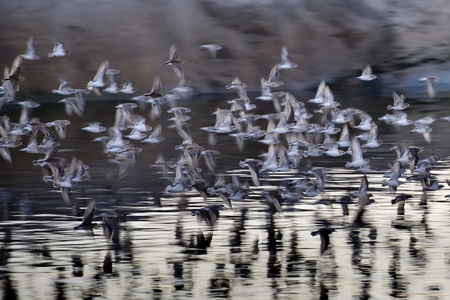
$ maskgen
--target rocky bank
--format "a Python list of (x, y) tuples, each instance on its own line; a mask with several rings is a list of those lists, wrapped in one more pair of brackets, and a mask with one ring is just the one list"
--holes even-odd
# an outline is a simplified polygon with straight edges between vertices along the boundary
[[(58, 86), (58, 79), (64, 77), (76, 87), (84, 87), (94, 74), (102, 61), (109, 60), (111, 68), (122, 70), (118, 79), (133, 81), (141, 91), (148, 91), (156, 74), (161, 77), (165, 91), (176, 86), (177, 80), (171, 68), (165, 65), (171, 44), (177, 44), (180, 57), (186, 61), (184, 68), (187, 84), (199, 92), (223, 92), (234, 76), (238, 76), (253, 90), (258, 90), (261, 75), (267, 77), (272, 66), (280, 61), (280, 52), (283, 44), (289, 48), (291, 59), (300, 66), (291, 70), (282, 70), (281, 76), (286, 89), (301, 89), (313, 86), (323, 79), (327, 81), (353, 79), (367, 63), (371, 64), (375, 72), (381, 75), (378, 83), (400, 87), (415, 85), (417, 76), (438, 71), (442, 77), (438, 89), (446, 89), (447, 66), (450, 56), (450, 7), (445, 0), (421, 1), (371, 0), (330, 0), (326, 1), (308, 0), (182, 0), (78, 0), (68, 1), (46, 0), (41, 1), (3, 0), (0, 4), (2, 15), (0, 19), (0, 67), (9, 66), (16, 55), (24, 52), (27, 38), (34, 37), (41, 60), (24, 62), (22, 74), (27, 79), (20, 85), (23, 91), (45, 94)], [(67, 57), (50, 59), (46, 56), (53, 48), (52, 39), (60, 40), (73, 52)], [(201, 51), (199, 46), (206, 43), (220, 43), (223, 47), (217, 59), (212, 59), (207, 52)]]

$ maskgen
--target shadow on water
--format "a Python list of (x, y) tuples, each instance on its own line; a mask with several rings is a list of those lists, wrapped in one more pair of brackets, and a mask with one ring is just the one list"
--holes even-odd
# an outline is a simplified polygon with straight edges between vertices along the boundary
[[(259, 159), (268, 146), (249, 139), (245, 141), (242, 152), (237, 151), (235, 137), (218, 133), (212, 146), (207, 133), (197, 128), (214, 125), (216, 107), (226, 107), (228, 94), (179, 100), (177, 106), (191, 108), (188, 130), (194, 141), (205, 149), (175, 149), (183, 143), (176, 129), (170, 127), (172, 115), (164, 107), (157, 119), (146, 118), (151, 127), (161, 124), (164, 140), (158, 144), (142, 144), (132, 141), (141, 150), (135, 163), (125, 166), (103, 151), (103, 144), (91, 142), (100, 135), (79, 130), (92, 121), (100, 121), (106, 128), (113, 125), (116, 105), (124, 101), (88, 101), (84, 117), (67, 117), (61, 104), (44, 104), (31, 113), (43, 122), (68, 118), (71, 123), (57, 155), (69, 162), (75, 157), (89, 167), (90, 180), (71, 186), (69, 205), (63, 201), (61, 188), (43, 180), (43, 170), (32, 162), (42, 158), (41, 154), (30, 154), (11, 149), (12, 164), (1, 161), (0, 186), (0, 293), (3, 299), (65, 299), (102, 297), (110, 299), (225, 298), (265, 299), (402, 298), (431, 294), (438, 299), (449, 292), (442, 282), (449, 270), (449, 233), (447, 186), (439, 190), (423, 192), (419, 182), (404, 182), (393, 195), (381, 184), (396, 153), (389, 149), (397, 142), (407, 139), (413, 145), (427, 148), (421, 159), (433, 154), (441, 158), (432, 171), (441, 183), (445, 182), (449, 165), (446, 139), (448, 123), (436, 120), (430, 144), (403, 128), (395, 129), (377, 121), (382, 147), (368, 150), (365, 154), (377, 169), (367, 175), (370, 183), (368, 188), (375, 201), (361, 209), (351, 195), (359, 189), (362, 175), (346, 168), (349, 156), (336, 158), (328, 156), (301, 158), (298, 169), (261, 173), (259, 186), (255, 185), (249, 169), (240, 167), (239, 163), (247, 158)], [(356, 107), (370, 112), (375, 120), (384, 115), (391, 99), (380, 97), (353, 98), (341, 91), (335, 95), (343, 107)], [(325, 193), (311, 196), (298, 194), (295, 187), (303, 179), (319, 179), (303, 172), (314, 168), (326, 168)], [(430, 114), (440, 118), (450, 105), (443, 99), (432, 106), (413, 104), (407, 113), (413, 121)], [(167, 192), (168, 185), (175, 190), (175, 176), (194, 176), (201, 171), (203, 179), (196, 187), (184, 189), (180, 192)], [(93, 221), (99, 225), (86, 230), (72, 230), (79, 225), (92, 198), (97, 201)], [(222, 192), (231, 204), (211, 192), (210, 188), (225, 190), (237, 184), (243, 189), (243, 200), (236, 194)], [(335, 229), (326, 248), (321, 249), (322, 237), (310, 235), (321, 228)], [(199, 169), (177, 168), (177, 162), (183, 156), (198, 159)], [(200, 153), (206, 149), (218, 151), (215, 169), (208, 165)], [(3, 111), (13, 120), (17, 120), (21, 111), (8, 104)], [(255, 115), (273, 112), (272, 103), (259, 103)], [(392, 199), (399, 193), (411, 194), (411, 198), (398, 205), (391, 205)], [(162, 153), (165, 162), (157, 168), (153, 166)], [(150, 116), (150, 108), (137, 110), (141, 116)], [(218, 173), (224, 176), (224, 183), (214, 185)], [(313, 95), (305, 93), (296, 95), (299, 99), (310, 99)], [(363, 222), (354, 223), (359, 211)], [(308, 112), (316, 108), (307, 102)], [(203, 181), (208, 188), (200, 193)], [(263, 128), (268, 120), (258, 120)]]

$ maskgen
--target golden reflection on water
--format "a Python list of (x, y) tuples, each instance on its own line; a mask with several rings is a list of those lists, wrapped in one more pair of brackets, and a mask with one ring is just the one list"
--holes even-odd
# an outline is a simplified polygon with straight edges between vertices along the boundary
[[(87, 103), (90, 108), (84, 119), (73, 119), (63, 148), (73, 150), (60, 153), (68, 158), (75, 156), (91, 167), (92, 180), (73, 192), (81, 207), (70, 207), (62, 201), (60, 193), (42, 181), (41, 171), (30, 162), (37, 156), (14, 153), (12, 166), (2, 162), (1, 211), (0, 223), (1, 227), (0, 276), (3, 283), (0, 294), (23, 299), (75, 298), (122, 299), (163, 299), (184, 298), (207, 299), (215, 297), (242, 299), (313, 299), (329, 297), (335, 299), (368, 298), (382, 299), (402, 297), (410, 299), (428, 297), (443, 299), (450, 291), (445, 282), (450, 271), (449, 208), (445, 197), (449, 192), (448, 186), (436, 191), (424, 192), (418, 182), (405, 182), (397, 191), (413, 195), (406, 203), (402, 215), (391, 201), (394, 197), (382, 184), (389, 160), (395, 159), (395, 153), (383, 148), (369, 153), (379, 169), (369, 174), (369, 190), (376, 201), (365, 209), (365, 227), (350, 227), (358, 207), (349, 203), (350, 215), (344, 217), (339, 203), (331, 206), (315, 203), (323, 197), (339, 198), (358, 189), (362, 175), (343, 167), (348, 158), (311, 158), (302, 160), (299, 167), (303, 170), (310, 166), (324, 166), (329, 168), (325, 194), (310, 198), (304, 198), (289, 206), (285, 205), (282, 213), (269, 214), (267, 205), (261, 197), (261, 192), (301, 177), (296, 171), (264, 174), (259, 187), (250, 186), (252, 192), (246, 200), (233, 203), (233, 209), (222, 210), (216, 225), (211, 228), (191, 214), (191, 210), (205, 206), (206, 202), (195, 191), (187, 191), (184, 196), (167, 194), (162, 191), (171, 182), (149, 167), (159, 152), (164, 152), (166, 159), (176, 159), (178, 155), (174, 148), (180, 141), (174, 132), (166, 130), (167, 141), (158, 146), (144, 145), (138, 163), (124, 179), (117, 180), (118, 168), (108, 162), (99, 145), (90, 141), (96, 136), (79, 131), (81, 122), (98, 118), (105, 124), (111, 123), (114, 103)], [(97, 200), (96, 222), (100, 222), (99, 214), (110, 209), (120, 210), (128, 214), (116, 241), (105, 240), (101, 227), (92, 231), (72, 230), (79, 222), (89, 199)], [(233, 144), (228, 138), (220, 136), (217, 148), (222, 154), (217, 167), (228, 175), (238, 174), (242, 180), (251, 180), (248, 171), (237, 166), (241, 159), (264, 152), (264, 146), (256, 143), (247, 145), (242, 155), (229, 146)], [(443, 159), (431, 170), (442, 184), (447, 179), (449, 167), (447, 146), (439, 141), (447, 131), (446, 123), (434, 126), (434, 142), (426, 148), (439, 154)], [(320, 256), (320, 238), (309, 234), (327, 223), (336, 230), (331, 236), (330, 249)], [(206, 117), (190, 120), (192, 128), (210, 125), (215, 120), (209, 113), (215, 106), (205, 101)], [(55, 105), (39, 112), (43, 121), (52, 118), (65, 118), (61, 107)], [(397, 142), (403, 133), (380, 127), (380, 137), (387, 144)], [(196, 142), (207, 146), (207, 136), (196, 133)], [(430, 113), (422, 105), (410, 114)], [(417, 145), (424, 143), (417, 136)], [(181, 106), (193, 106), (189, 101)], [(442, 110), (449, 106), (442, 103)]]

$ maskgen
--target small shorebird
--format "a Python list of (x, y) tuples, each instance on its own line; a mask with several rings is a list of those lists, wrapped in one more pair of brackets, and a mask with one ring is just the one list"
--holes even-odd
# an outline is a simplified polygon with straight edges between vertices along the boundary
[(127, 94), (133, 94), (139, 91), (138, 90), (136, 87), (135, 87), (133, 82), (125, 82), (122, 87), (118, 92), (120, 93)]
[(399, 95), (394, 91), (393, 92), (394, 105), (388, 105), (387, 108), (389, 110), (401, 111), (410, 106), (410, 104), (405, 102), (406, 99), (404, 95), (403, 94)]
[(250, 172), (253, 183), (255, 186), (259, 186), (260, 185), (259, 176), (259, 166), (263, 163), (259, 160), (258, 160), (247, 158), (249, 159), (245, 159), (245, 161), (241, 161), (239, 164), (241, 168), (248, 167)]
[(281, 56), (281, 61), (283, 61), (279, 64), (278, 65), (278, 69), (290, 69), (295, 68), (299, 65), (291, 62), (289, 57), (288, 50), (286, 46), (284, 46), (282, 47)]
[(28, 124), (30, 120), (29, 117), (30, 113), (32, 109), (40, 106), (41, 105), (31, 100), (24, 100), (26, 101), (18, 102), (16, 103), (20, 105), (21, 105), (22, 108), (20, 117), (19, 122), (19, 124)]
[(389, 180), (383, 182), (382, 185), (383, 186), (389, 186), (389, 189), (391, 193), (397, 192), (396, 191), (398, 186), (404, 183), (398, 180), (401, 176), (401, 167), (399, 162), (397, 161), (395, 161), (392, 169), (392, 173), (389, 179)]
[(28, 60), (39, 60), (40, 58), (40, 56), (36, 55), (36, 52), (35, 45), (33, 37), (30, 37), (27, 43), (26, 52), (20, 56), (23, 57), (21, 58)]
[(107, 81), (104, 80), (104, 77), (107, 72), (109, 65), (109, 61), (104, 61), (99, 67), (93, 79), (94, 80), (89, 81), (87, 85), (88, 90), (93, 90), (94, 92), (99, 93), (99, 88), (103, 88), (107, 85)]
[(427, 85), (427, 92), (430, 99), (433, 99), (436, 95), (435, 89), (434, 86), (435, 82), (439, 81), (440, 79), (439, 77), (433, 76), (427, 76), (419, 79), (420, 82), (424, 82), (425, 81)]
[(100, 133), (104, 131), (106, 131), (106, 129), (105, 127), (100, 125), (102, 123), (98, 122), (92, 122), (94, 123), (90, 123), (88, 126), (80, 128), (85, 131), (87, 131), (93, 133)]
[(57, 102), (60, 103), (64, 103), (65, 105), (65, 110), (66, 114), (71, 115), (74, 113), (79, 116), (82, 117), (84, 112), (85, 104), (85, 99), (83, 95), (79, 92), (75, 92), (75, 97), (71, 97), (65, 98)]
[(222, 46), (217, 44), (205, 44), (200, 46), (200, 48), (203, 50), (208, 50), (208, 51), (211, 55), (213, 59), (216, 59), (217, 57), (218, 52), (222, 49)]
[(77, 90), (72, 88), (70, 82), (64, 79), (61, 79), (60, 82), (58, 89), (54, 89), (53, 88), (52, 93), (54, 93), (62, 95), (69, 95), (74, 94)]
[(172, 44), (174, 45), (171, 45), (170, 50), (169, 60), (164, 63), (167, 65), (177, 65), (186, 63), (183, 60), (179, 59), (178, 55), (178, 51), (176, 45)]
[(268, 80), (266, 85), (269, 87), (278, 87), (284, 84), (284, 82), (280, 80), (279, 79), (279, 65), (274, 65), (271, 70), (269, 76)]
[(371, 81), (377, 78), (377, 76), (373, 74), (372, 75), (372, 70), (370, 65), (368, 63), (363, 71), (361, 76), (356, 77), (356, 79), (362, 80), (365, 81)]
[(402, 194), (398, 196), (391, 200), (392, 205), (396, 204), (400, 202), (405, 201), (408, 199), (413, 197), (412, 195)]
[(192, 215), (196, 215), (201, 220), (205, 221), (207, 225), (213, 227), (218, 219), (220, 214), (220, 210), (224, 208), (224, 206), (222, 205), (211, 205), (198, 209), (196, 209), (191, 211)]
[(55, 57), (61, 57), (71, 53), (71, 51), (64, 48), (64, 44), (61, 42), (54, 40), (53, 39), (54, 46), (53, 51), (50, 53), (48, 53), (48, 57), (50, 58)]
[(366, 162), (366, 159), (363, 158), (363, 152), (361, 148), (361, 146), (357, 138), (356, 137), (352, 137), (350, 146), (351, 150), (352, 161), (351, 162), (347, 162), (345, 166), (348, 168), (359, 168), (363, 166)]
[(165, 95), (162, 92), (162, 86), (161, 81), (159, 76), (158, 76), (154, 78), (152, 89), (150, 92), (151, 93), (145, 93), (144, 96), (149, 98), (154, 99), (164, 98)]
[(88, 204), (84, 214), (83, 219), (80, 225), (74, 227), (74, 229), (79, 230), (93, 230), (91, 229), (97, 226), (97, 224), (96, 223), (92, 223), (93, 217), (94, 217), (96, 202), (93, 198)]
[(24, 79), (23, 77), (19, 77), (20, 72), (22, 67), (23, 60), (21, 55), (17, 55), (14, 60), (10, 70), (8, 67), (5, 67), (3, 81), (8, 81), (10, 82), (14, 92), (18, 91), (18, 87), (17, 83), (23, 81)]
[(118, 84), (116, 80), (115, 79), (115, 75), (119, 74), (120, 72), (119, 70), (111, 69), (107, 69), (105, 73), (106, 77), (108, 78), (106, 87), (104, 87), (102, 91), (108, 93), (112, 94), (116, 94), (119, 93), (120, 89)]

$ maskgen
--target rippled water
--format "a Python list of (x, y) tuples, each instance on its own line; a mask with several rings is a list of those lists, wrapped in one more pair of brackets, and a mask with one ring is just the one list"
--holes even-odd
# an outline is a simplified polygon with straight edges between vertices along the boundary
[[(263, 190), (285, 187), (289, 181), (305, 177), (297, 171), (262, 174), (260, 187), (250, 186), (252, 192), (246, 200), (233, 203), (233, 209), (223, 209), (213, 229), (190, 213), (208, 204), (222, 203), (219, 198), (209, 198), (207, 203), (195, 190), (180, 194), (169, 194), (163, 191), (173, 178), (173, 172), (165, 179), (157, 169), (149, 167), (162, 152), (166, 160), (177, 160), (180, 154), (174, 147), (182, 142), (175, 130), (168, 128), (168, 107), (164, 107), (162, 116), (149, 124), (153, 126), (162, 122), (165, 141), (156, 145), (139, 145), (143, 150), (130, 173), (120, 180), (118, 166), (108, 161), (101, 144), (90, 142), (100, 135), (84, 132), (80, 128), (90, 121), (100, 121), (107, 127), (113, 125), (116, 101), (89, 101), (83, 118), (65, 116), (62, 104), (43, 104), (31, 114), (44, 122), (67, 118), (73, 123), (68, 127), (67, 138), (61, 142), (60, 156), (70, 160), (74, 156), (90, 167), (91, 180), (72, 190), (73, 202), (70, 206), (64, 202), (58, 189), (42, 179), (42, 170), (32, 164), (42, 155), (22, 153), (12, 148), (12, 165), (1, 160), (0, 203), (0, 278), (2, 282), (0, 293), (6, 299), (182, 299), (187, 298), (204, 299), (218, 297), (241, 299), (363, 299), (372, 298), (445, 299), (449, 293), (450, 255), (449, 205), (444, 195), (450, 194), (446, 180), (449, 176), (448, 122), (439, 119), (449, 113), (450, 103), (446, 98), (431, 104), (410, 100), (411, 106), (407, 111), (412, 121), (431, 114), (438, 119), (433, 125), (432, 142), (427, 144), (420, 135), (410, 134), (411, 126), (397, 130), (379, 122), (379, 137), (384, 143), (381, 147), (369, 150), (364, 154), (378, 169), (368, 175), (369, 190), (376, 202), (367, 207), (363, 227), (349, 227), (359, 207), (350, 204), (350, 216), (343, 216), (340, 205), (327, 206), (315, 202), (323, 197), (339, 198), (358, 189), (362, 175), (344, 167), (350, 156), (306, 158), (300, 161), (300, 171), (326, 166), (329, 178), (324, 194), (283, 206), (283, 212), (272, 214), (261, 195)], [(215, 107), (227, 108), (232, 95), (215, 95), (178, 101), (178, 105), (192, 108), (190, 130), (194, 141), (205, 148), (219, 150), (216, 172), (227, 175), (236, 174), (244, 181), (251, 181), (248, 170), (239, 167), (239, 161), (249, 157), (256, 158), (268, 148), (258, 142), (248, 142), (241, 154), (236, 149), (233, 138), (221, 134), (215, 146), (208, 145), (208, 136), (200, 127), (213, 125)], [(397, 155), (389, 149), (394, 143), (406, 139), (416, 146), (424, 146), (428, 151), (420, 154), (422, 159), (433, 153), (442, 159), (431, 170), (444, 187), (437, 191), (423, 192), (419, 182), (409, 182), (400, 186), (397, 193), (409, 193), (414, 197), (406, 201), (404, 216), (390, 202), (396, 196), (381, 185), (390, 163)], [(119, 236), (107, 241), (101, 227), (91, 231), (73, 230), (81, 221), (84, 209), (91, 198), (97, 201), (95, 221), (101, 223), (100, 213), (112, 210), (118, 211), (127, 218), (120, 222)], [(355, 107), (368, 112), (376, 119), (384, 114), (392, 99), (384, 94), (353, 94), (343, 88), (335, 94), (342, 107)], [(320, 256), (320, 237), (309, 234), (328, 223), (334, 228), (329, 249)], [(13, 120), (17, 120), (21, 108), (10, 105), (2, 110)], [(260, 114), (273, 111), (270, 103), (256, 102), (259, 107), (254, 112)], [(313, 91), (294, 94), (299, 100), (305, 101), (315, 95)], [(215, 175), (202, 164), (203, 176), (213, 183)], [(136, 110), (138, 114), (147, 115), (149, 111)], [(317, 108), (308, 104), (308, 112)]]

